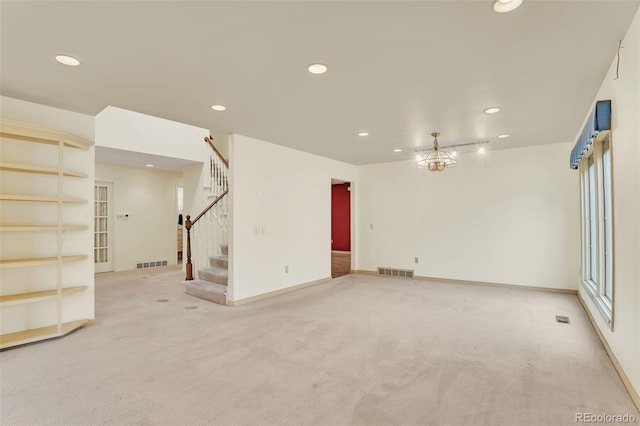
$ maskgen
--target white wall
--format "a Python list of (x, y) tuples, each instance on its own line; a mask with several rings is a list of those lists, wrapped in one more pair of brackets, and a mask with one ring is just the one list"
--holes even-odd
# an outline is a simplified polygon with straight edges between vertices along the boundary
[[(95, 318), (94, 303), (93, 226), (93, 191), (95, 150), (92, 146), (89, 150), (65, 149), (65, 168), (83, 171), (89, 176), (85, 179), (65, 178), (63, 184), (65, 195), (87, 199), (87, 204), (65, 205), (63, 216), (65, 223), (78, 224), (89, 224), (89, 230), (65, 232), (63, 239), (63, 250), (66, 254), (89, 253), (88, 260), (66, 263), (63, 268), (63, 286), (88, 285), (88, 290), (65, 297), (63, 303), (63, 321)], [(70, 132), (89, 140), (94, 141), (94, 117), (6, 97), (0, 97), (0, 114), (2, 118), (34, 124)], [(50, 289), (55, 280), (56, 268), (48, 266), (38, 267), (3, 269), (1, 278), (3, 295), (28, 290), (32, 291)], [(48, 325), (55, 323), (55, 302), (40, 302), (37, 310), (33, 309), (31, 304), (6, 307), (2, 312), (2, 333)], [(13, 141), (3, 142), (1, 155), (2, 161), (34, 164), (57, 167), (57, 148), (49, 145), (17, 143), (22, 145), (12, 145)], [(57, 214), (55, 205), (46, 203), (35, 205), (27, 203), (6, 203), (2, 204), (3, 223), (22, 224), (29, 222), (45, 225), (55, 224)], [(2, 258), (22, 257), (12, 255), (22, 251), (26, 255), (37, 253), (50, 257), (57, 240), (54, 234), (37, 233), (32, 235), (18, 235), (16, 243), (10, 243), (17, 235), (3, 234), (2, 239)], [(50, 192), (53, 196), (57, 191), (57, 181), (56, 177), (7, 172), (2, 177), (2, 185), (13, 188), (17, 186), (31, 194)], [(29, 150), (28, 158), (15, 157), (21, 150)], [(10, 245), (13, 252), (5, 250)]]
[[(113, 201), (113, 227), (114, 235), (113, 248), (114, 270), (118, 271), (135, 269), (137, 262), (167, 260), (169, 265), (175, 265), (177, 261), (177, 210), (176, 187), (182, 185), (182, 173), (169, 171), (104, 164), (96, 164), (95, 180), (113, 182), (114, 186)], [(117, 218), (117, 213), (129, 213), (129, 219)]]
[[(232, 262), (230, 300), (239, 300), (272, 291), (331, 277), (331, 177), (353, 182), (357, 180), (357, 167), (243, 136), (232, 134), (230, 144), (230, 158), (232, 214), (233, 218), (230, 241), (230, 258)], [(289, 273), (285, 273), (285, 265), (289, 266)]]
[[(181, 123), (118, 108), (109, 106), (99, 113), (96, 117), (96, 145), (103, 147), (195, 161), (199, 163), (184, 167), (184, 214), (197, 215), (206, 205), (207, 198), (203, 190), (205, 176), (204, 163), (208, 164), (212, 149), (205, 143), (204, 138), (210, 134), (209, 130), (196, 127)], [(139, 255), (129, 250), (120, 251), (125, 258), (119, 256), (117, 269), (130, 269), (135, 260), (140, 260)], [(224, 142), (224, 136), (218, 135), (219, 141)], [(121, 233), (116, 229), (116, 241)], [(153, 181), (149, 181), (149, 185), (153, 185)], [(182, 253), (186, 256), (186, 249)], [(170, 258), (175, 260), (175, 255)], [(197, 264), (202, 266), (202, 261)]]
[[(563, 143), (535, 147), (489, 151), (483, 155), (475, 153), (461, 155), (457, 166), (439, 173), (418, 169), (414, 161), (361, 166), (358, 196), (359, 215), (358, 240), (358, 269), (374, 271), (379, 266), (413, 269), (418, 276), (565, 289), (574, 289), (579, 253), (575, 243), (579, 236), (579, 228), (575, 218), (579, 216), (578, 177), (566, 165), (571, 143)], [(419, 258), (419, 264), (414, 263), (415, 256)]]
[(96, 145), (99, 146), (189, 160), (202, 162), (209, 158), (210, 149), (204, 141), (204, 137), (210, 135), (208, 130), (148, 115), (109, 106), (99, 113), (95, 118), (96, 134)]
[(613, 168), (614, 252), (614, 331), (609, 329), (584, 289), (580, 285), (580, 296), (585, 302), (600, 329), (636, 391), (640, 394), (640, 174), (639, 170), (640, 160), (640, 10), (636, 15), (623, 42), (620, 65), (619, 78), (615, 79), (616, 59), (612, 64), (594, 101), (612, 99), (612, 134), (611, 139)]

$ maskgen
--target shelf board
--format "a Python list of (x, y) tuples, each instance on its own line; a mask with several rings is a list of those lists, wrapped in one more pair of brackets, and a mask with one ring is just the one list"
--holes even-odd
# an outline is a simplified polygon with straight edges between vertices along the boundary
[(41, 340), (63, 336), (83, 326), (89, 322), (85, 319), (64, 323), (62, 325), (62, 331), (58, 333), (57, 325), (50, 326), (34, 329), (30, 329), (18, 332), (6, 334), (0, 336), (0, 349), (11, 347), (34, 342)]
[(86, 230), (89, 228), (88, 225), (63, 225), (59, 228), (55, 224), (50, 226), (0, 226), (0, 232), (28, 232), (51, 231), (58, 231), (58, 229), (65, 231)]
[[(53, 299), (57, 298), (57, 292), (56, 288), (51, 290), (46, 290), (0, 296), (0, 306), (7, 306), (19, 304), (35, 302)], [(81, 286), (67, 287), (62, 289), (62, 296), (64, 296), (85, 290), (89, 287), (86, 284)]]
[(0, 226), (0, 232), (28, 232), (51, 231), (58, 231), (58, 229), (63, 231), (86, 230), (89, 228), (88, 225), (63, 225), (59, 228), (55, 225), (50, 226)]
[[(36, 266), (38, 265), (53, 264), (57, 263), (58, 259), (57, 257), (48, 257), (44, 258), (38, 258), (18, 259), (0, 260), (0, 268), (21, 267)], [(69, 256), (62, 256), (62, 262), (87, 259), (89, 255), (71, 255)]]
[[(45, 202), (58, 202), (59, 198), (55, 196), (35, 196), (31, 195), (11, 194), (0, 194), (0, 200), (11, 201), (22, 201)], [(87, 200), (78, 198), (68, 197), (61, 197), (62, 203), (74, 203), (78, 204), (87, 203)]]
[[(0, 170), (18, 172), (37, 174), (50, 175), (59, 175), (59, 169), (52, 167), (48, 167), (32, 165), (28, 165), (9, 163), (0, 163)], [(62, 170), (63, 176), (76, 177), (81, 178), (85, 178), (89, 176), (86, 173), (78, 171), (68, 170)]]
[(94, 145), (94, 142), (65, 131), (51, 129), (30, 124), (4, 119), (0, 121), (0, 136), (4, 137), (32, 142), (58, 145), (61, 140), (65, 146), (83, 149), (87, 149)]

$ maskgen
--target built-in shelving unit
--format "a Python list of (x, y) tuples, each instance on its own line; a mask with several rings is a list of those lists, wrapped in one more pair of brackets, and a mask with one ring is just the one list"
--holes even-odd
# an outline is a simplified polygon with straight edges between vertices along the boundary
[[(73, 168), (65, 168), (65, 154), (68, 149), (88, 150), (93, 142), (68, 132), (6, 120), (0, 120), (0, 133), (3, 143), (7, 140), (14, 144), (10, 159), (0, 158), (0, 170), (3, 179), (0, 200), (13, 205), (10, 215), (0, 214), (0, 233), (4, 239), (14, 234), (14, 245), (4, 244), (0, 264), (0, 270), (14, 269), (12, 277), (0, 290), (0, 309), (23, 309), (14, 312), (20, 319), (14, 323), (27, 326), (13, 325), (7, 329), (4, 325), (0, 337), (0, 349), (65, 335), (87, 323), (90, 319), (80, 318), (62, 319), (74, 316), (64, 312), (63, 299), (74, 294), (86, 292), (90, 286), (64, 282), (74, 278), (65, 270), (69, 264), (76, 262), (86, 262), (90, 253), (67, 252), (62, 238), (70, 233), (89, 231), (91, 217), (81, 215), (81, 219), (64, 220), (69, 206), (87, 204), (87, 199), (71, 195), (88, 195), (90, 191), (70, 195), (65, 185), (66, 179), (88, 179), (88, 173), (78, 169), (78, 160)], [(24, 143), (55, 145), (58, 148), (40, 148), (44, 150), (56, 150), (49, 155), (17, 155)], [(24, 179), (36, 179), (37, 184), (32, 185), (25, 190)], [(36, 270), (38, 279), (28, 278), (28, 269)], [(41, 190), (41, 179), (50, 179), (42, 183), (48, 190)], [(57, 156), (57, 164), (36, 164), (40, 162), (54, 162)], [(37, 238), (28, 243), (22, 243), (25, 238)], [(25, 251), (34, 253), (32, 257), (24, 256)], [(52, 264), (56, 267), (56, 273), (52, 273)], [(28, 305), (27, 311), (18, 305)], [(23, 280), (20, 268), (25, 270)], [(24, 219), (16, 216), (16, 210)], [(37, 271), (41, 267), (50, 268)], [(51, 303), (56, 303), (54, 311)], [(29, 324), (37, 325), (30, 329)], [(49, 318), (50, 312), (56, 313)], [(11, 257), (12, 249), (16, 250)]]

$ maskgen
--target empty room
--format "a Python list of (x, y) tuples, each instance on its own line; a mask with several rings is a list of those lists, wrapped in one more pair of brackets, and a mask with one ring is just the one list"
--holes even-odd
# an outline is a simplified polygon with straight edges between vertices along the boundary
[(241, 1), (53, 1), (1, 1), (0, 9), (0, 423), (8, 425), (508, 425), (639, 424), (640, 413), (640, 0)]

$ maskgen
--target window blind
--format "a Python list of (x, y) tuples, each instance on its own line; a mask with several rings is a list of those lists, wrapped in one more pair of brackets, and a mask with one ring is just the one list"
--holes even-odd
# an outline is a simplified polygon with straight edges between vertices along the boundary
[(578, 139), (578, 140), (571, 152), (570, 159), (570, 167), (573, 169), (578, 169), (578, 165), (585, 154), (589, 149), (595, 139), (601, 131), (607, 130), (611, 129), (611, 100), (597, 101), (595, 107), (589, 116), (586, 124)]

